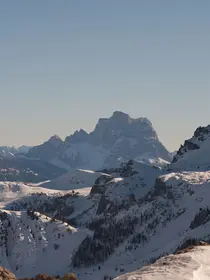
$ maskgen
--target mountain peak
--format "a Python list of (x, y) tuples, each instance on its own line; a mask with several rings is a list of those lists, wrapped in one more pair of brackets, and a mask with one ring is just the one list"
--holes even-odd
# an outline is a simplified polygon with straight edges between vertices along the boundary
[(65, 142), (69, 142), (74, 143), (84, 142), (88, 141), (89, 135), (85, 130), (81, 129), (80, 130), (76, 130), (73, 134), (74, 135), (67, 136), (65, 140)]
[(113, 118), (127, 118), (127, 119), (131, 117), (126, 113), (119, 111), (114, 111), (112, 117)]
[(118, 166), (119, 162), (137, 158), (143, 156), (152, 159), (156, 157), (161, 158), (167, 161), (171, 160), (168, 152), (159, 140), (151, 122), (146, 118), (132, 118), (126, 113), (119, 111), (115, 111), (109, 118), (100, 118), (94, 130), (90, 133), (87, 133), (84, 129), (77, 130), (71, 135), (66, 137), (65, 141), (63, 141), (56, 135), (52, 136), (49, 140), (39, 147), (30, 151), (30, 155), (36, 158), (41, 158), (61, 166), (60, 161), (74, 168), (96, 169), (97, 170), (104, 167), (113, 167)]
[(184, 143), (179, 149), (173, 159), (171, 166), (173, 168), (192, 170), (196, 169), (209, 170), (210, 164), (210, 151), (209, 147), (210, 143), (210, 125), (209, 125), (205, 127), (198, 127), (195, 131), (192, 137), (184, 142)]
[(115, 111), (110, 119), (125, 121), (130, 124), (133, 123), (146, 124), (144, 125), (152, 126), (152, 124), (150, 120), (144, 117), (136, 118), (131, 118), (129, 115), (129, 114), (119, 111)]
[(50, 137), (50, 138), (47, 142), (51, 143), (52, 145), (57, 146), (63, 143), (63, 141), (58, 135), (54, 135)]

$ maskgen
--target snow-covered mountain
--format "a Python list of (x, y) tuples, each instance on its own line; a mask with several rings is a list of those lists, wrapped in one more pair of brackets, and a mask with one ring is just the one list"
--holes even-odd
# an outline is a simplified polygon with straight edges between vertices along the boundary
[(14, 157), (15, 155), (19, 153), (24, 154), (28, 153), (28, 152), (31, 147), (30, 146), (26, 146), (25, 145), (21, 146), (17, 148), (13, 146), (14, 147), (4, 146), (0, 146), (0, 156), (10, 157)]
[[(69, 271), (74, 272), (80, 280), (109, 280), (126, 273), (123, 279), (133, 279), (140, 274), (142, 270), (128, 274), (159, 258), (184, 248), (194, 240), (210, 241), (210, 208), (209, 204), (210, 188), (210, 170), (207, 163), (209, 150), (207, 145), (208, 137), (208, 130), (199, 128), (195, 135), (178, 152), (168, 169), (162, 160), (148, 159), (138, 156), (138, 161), (132, 160), (113, 168), (104, 168), (102, 173), (84, 170), (72, 170), (58, 179), (52, 180), (47, 182), (27, 185), (19, 183), (4, 182), (0, 184), (1, 209), (0, 221), (3, 236), (0, 243), (1, 264), (20, 276), (32, 276), (38, 272), (54, 275), (58, 273), (63, 274)], [(57, 137), (53, 137), (50, 142), (52, 147), (59, 147), (64, 142)], [(64, 228), (69, 226), (71, 234), (62, 236)], [(196, 152), (200, 169), (198, 170), (193, 152)], [(200, 147), (193, 150), (189, 143), (196, 144)], [(31, 251), (33, 245), (33, 253), (26, 256), (27, 252)], [(69, 191), (59, 191), (59, 189), (69, 189)], [(52, 262), (54, 253), (54, 258), (60, 261)], [(110, 144), (111, 140), (107, 140), (106, 145)], [(82, 138), (88, 136), (83, 132)], [(39, 236), (43, 231), (43, 238)], [(60, 233), (59, 238), (56, 232)], [(51, 186), (51, 190), (46, 188)]]
[(54, 217), (62, 219), (67, 219), (69, 224), (79, 229), (85, 228), (91, 232), (78, 245), (72, 254), (69, 263), (69, 270), (73, 271), (83, 279), (104, 279), (104, 276), (113, 277), (139, 268), (163, 255), (174, 252), (189, 240), (196, 239), (209, 241), (210, 237), (210, 210), (208, 201), (210, 186), (210, 171), (195, 172), (191, 171), (169, 172), (141, 163), (130, 161), (119, 168), (111, 170), (109, 176), (102, 176), (98, 178), (93, 186), (89, 195), (82, 196), (78, 194), (74, 196), (60, 195), (58, 201), (55, 196), (44, 194), (26, 196), (5, 205), (7, 211), (31, 210), (40, 212), (49, 217)]
[(176, 155), (174, 157), (171, 166), (172, 169), (198, 170), (203, 170), (210, 169), (210, 125), (205, 127), (200, 127), (195, 130), (193, 137), (188, 140), (185, 141), (183, 146), (182, 144)]
[(1, 146), (0, 147), (0, 156), (2, 156), (13, 157), (16, 152), (17, 154), (17, 149), (15, 147)]
[[(68, 267), (56, 264), (56, 271), (64, 273), (69, 270), (79, 275), (80, 279), (106, 279), (103, 277), (115, 277), (121, 274), (137, 269), (163, 255), (174, 252), (189, 240), (197, 238), (208, 241), (210, 237), (210, 212), (208, 204), (210, 175), (210, 171), (196, 172), (190, 171), (186, 172), (170, 173), (157, 167), (133, 161), (127, 163), (118, 168), (109, 170), (109, 177), (105, 174), (97, 178), (89, 193), (83, 194), (74, 190), (70, 193), (48, 194), (46, 189), (41, 193), (37, 185), (37, 194), (33, 193), (19, 198), (5, 204), (4, 209), (16, 215), (29, 210), (41, 213), (45, 216), (58, 219), (67, 222), (79, 231), (85, 229), (88, 234), (78, 241), (74, 250), (67, 246), (58, 252), (57, 256), (61, 259), (68, 255)], [(42, 272), (55, 274), (55, 267), (43, 269), (38, 261), (27, 261), (27, 269), (23, 261), (19, 262), (19, 268), (15, 272), (20, 275), (25, 274), (29, 267), (35, 266), (30, 275), (42, 268)], [(35, 251), (40, 251), (38, 242)], [(74, 236), (76, 241), (77, 232)], [(14, 263), (16, 258), (14, 255)]]
[[(40, 270), (46, 273), (53, 274), (56, 272), (72, 270), (79, 273), (73, 263), (73, 258), (75, 259), (78, 252), (81, 250), (82, 242), (88, 235), (90, 239), (94, 233), (95, 221), (101, 213), (97, 213), (105, 209), (106, 214), (108, 210), (103, 202), (104, 192), (107, 191), (114, 200), (119, 198), (119, 203), (125, 200), (125, 205), (127, 204), (126, 200), (129, 199), (128, 207), (130, 202), (134, 202), (131, 189), (126, 191), (129, 181), (133, 180), (133, 186), (138, 194), (138, 183), (139, 185), (139, 191), (143, 194), (147, 192), (147, 186), (145, 182), (153, 184), (157, 174), (159, 174), (160, 170), (140, 163), (129, 162), (129, 163), (116, 170), (109, 175), (103, 174), (97, 179), (89, 195), (82, 193), (83, 189), (79, 193), (76, 189), (70, 193), (63, 194), (59, 193), (52, 194), (52, 189), (49, 194), (46, 189), (40, 189), (37, 184), (37, 195), (35, 192), (35, 185), (29, 194), (30, 186), (26, 186), (14, 184), (6, 182), (2, 183), (4, 186), (3, 196), (5, 196), (5, 190), (11, 193), (18, 192), (21, 188), (21, 195), (18, 197), (13, 197), (12, 201), (4, 201), (4, 209), (6, 209), (7, 213), (20, 216), (23, 221), (27, 224), (22, 215), (27, 212), (32, 211), (38, 212), (45, 216), (62, 220), (68, 220), (68, 223), (75, 226), (79, 229), (86, 229), (86, 236), (78, 242), (74, 241), (77, 245), (73, 251), (67, 246), (61, 248), (67, 252), (60, 251), (60, 258), (69, 255), (68, 262), (69, 267), (65, 265), (57, 263), (51, 271), (42, 268), (33, 258), (37, 259), (41, 256), (36, 252), (42, 251), (39, 247), (39, 243), (35, 244), (36, 257), (33, 256), (32, 260), (25, 263), (24, 258), (21, 253), (21, 249), (25, 251), (24, 246), (19, 249), (19, 261), (17, 270), (8, 263), (7, 257), (11, 262), (16, 264), (16, 254), (10, 253), (13, 255), (3, 256), (3, 265), (13, 271), (18, 275), (27, 275), (30, 268), (34, 267), (31, 271), (31, 275)], [(25, 236), (25, 228), (20, 224), (21, 234)], [(148, 179), (144, 182), (143, 174), (150, 174)], [(13, 241), (8, 239), (6, 244), (14, 244)], [(118, 189), (112, 190), (119, 181)], [(88, 274), (91, 275), (92, 268), (90, 268)], [(81, 272), (84, 278), (86, 271)], [(123, 187), (122, 192), (120, 189), (121, 183)], [(15, 244), (12, 253), (16, 250)], [(110, 218), (110, 223), (114, 220)], [(68, 242), (72, 243), (71, 238)], [(154, 173), (152, 177), (151, 171)], [(74, 236), (76, 239), (77, 233)], [(131, 178), (131, 176), (137, 176)], [(138, 169), (140, 173), (136, 170)]]
[(18, 148), (13, 147), (1, 146), (0, 149), (0, 181), (4, 180), (5, 181), (14, 181), (33, 182), (37, 182), (45, 180), (54, 178), (66, 172), (66, 169), (56, 166), (47, 162), (36, 159), (32, 159), (26, 155), (30, 148), (31, 147), (26, 146), (22, 146)]
[(29, 153), (28, 152), (32, 147), (33, 146), (29, 146), (23, 145), (17, 148), (17, 153), (25, 154)]
[[(86, 236), (92, 233), (87, 229), (77, 229), (71, 226), (63, 220), (55, 218), (62, 214), (62, 208), (65, 204), (65, 214), (72, 211), (69, 205), (71, 201), (77, 200), (82, 202), (88, 193), (83, 190), (75, 192), (50, 190), (34, 185), (27, 185), (22, 183), (0, 182), (0, 204), (1, 208), (0, 213), (0, 265), (7, 268), (15, 273), (19, 277), (31, 276), (43, 272), (55, 275), (61, 274), (64, 271), (68, 271), (69, 264), (72, 254)], [(24, 208), (27, 204), (27, 201), (32, 201), (35, 208), (41, 210), (38, 212)], [(21, 211), (13, 211), (16, 205), (21, 208)], [(26, 201), (24, 205), (18, 204), (21, 199)], [(48, 216), (44, 215), (44, 212), (48, 213)], [(47, 258), (48, 264), (45, 263)], [(58, 214), (56, 217), (56, 210)], [(49, 207), (43, 207), (44, 205)]]
[(160, 280), (164, 279), (173, 280), (191, 280), (193, 279), (208, 280), (210, 275), (210, 247), (205, 243), (200, 246), (195, 246), (186, 250), (184, 250), (178, 254), (166, 256), (161, 258), (153, 264), (148, 266), (143, 267), (143, 268), (138, 270), (118, 277), (113, 280)]
[(72, 170), (68, 172), (53, 180), (47, 180), (47, 181), (40, 184), (38, 185), (45, 188), (59, 190), (69, 190), (85, 188), (91, 188), (94, 184), (97, 178), (98, 178), (103, 175), (109, 177), (109, 175), (101, 172), (96, 172), (89, 170), (75, 169), (77, 170)]
[(80, 242), (89, 234), (88, 230), (78, 230), (65, 223), (58, 220), (53, 220), (48, 217), (37, 212), (29, 211), (14, 212), (12, 211), (0, 211), (0, 249), (1, 247), (0, 256), (1, 254), (0, 262), (1, 266), (6, 267), (10, 270), (15, 272), (16, 276), (25, 276), (34, 275), (44, 271), (56, 275), (62, 273), (62, 271), (68, 269), (69, 261), (73, 252)]
[(15, 182), (3, 181), (5, 182), (0, 182), (0, 205), (1, 207), (5, 205), (5, 203), (13, 203), (13, 201), (17, 201), (19, 199), (27, 197), (34, 194), (41, 193), (49, 195), (62, 194), (67, 194), (68, 192), (69, 191), (53, 190), (52, 190), (40, 187), (39, 184), (27, 184)]
[(33, 158), (37, 158), (52, 163), (61, 167), (72, 168), (78, 168), (96, 170), (107, 167), (115, 167), (120, 166), (120, 163), (125, 162), (131, 159), (135, 159), (139, 157), (146, 159), (155, 158), (160, 158), (166, 161), (171, 161), (171, 155), (162, 144), (159, 140), (157, 134), (154, 129), (151, 122), (145, 118), (132, 119), (128, 114), (116, 111), (110, 118), (99, 119), (94, 131), (89, 134), (83, 130), (76, 131), (73, 135), (66, 137), (65, 141), (61, 140), (57, 135), (53, 136), (47, 141), (41, 145), (33, 147), (29, 151), (28, 155)]

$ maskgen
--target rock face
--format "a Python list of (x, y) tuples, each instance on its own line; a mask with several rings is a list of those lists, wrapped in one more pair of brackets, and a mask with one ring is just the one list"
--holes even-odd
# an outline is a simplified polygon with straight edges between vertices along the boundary
[(8, 270), (2, 267), (0, 267), (0, 280), (16, 280), (16, 279), (15, 275)]
[(29, 150), (28, 155), (34, 154), (35, 156), (33, 157), (43, 160), (48, 161), (56, 156), (56, 154), (61, 152), (63, 148), (63, 142), (57, 135), (53, 136), (47, 141), (41, 145), (33, 147)]
[(197, 170), (206, 170), (210, 168), (210, 148), (209, 150), (210, 144), (210, 125), (205, 127), (200, 127), (195, 130), (193, 137), (185, 141), (184, 143), (177, 152), (172, 161), (170, 168), (172, 169)]
[(73, 135), (66, 137), (65, 141), (56, 138), (56, 141), (52, 141), (55, 137), (52, 138), (43, 144), (30, 149), (28, 154), (30, 157), (37, 158), (53, 163), (60, 166), (66, 166), (66, 168), (82, 168), (98, 170), (100, 168), (120, 166), (120, 162), (125, 162), (133, 158), (143, 159), (154, 158), (161, 158), (167, 161), (171, 161), (171, 155), (162, 144), (159, 140), (157, 134), (154, 129), (151, 122), (145, 118), (132, 119), (129, 115), (122, 112), (117, 111), (109, 118), (100, 118), (93, 132), (89, 134), (83, 130), (76, 131)]

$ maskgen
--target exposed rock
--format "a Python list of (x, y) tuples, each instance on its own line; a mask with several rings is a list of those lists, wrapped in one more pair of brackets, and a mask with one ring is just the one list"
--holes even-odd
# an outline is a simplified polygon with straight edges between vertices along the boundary
[(106, 191), (106, 187), (105, 186), (109, 181), (113, 179), (113, 177), (105, 175), (100, 176), (98, 179), (97, 178), (94, 185), (92, 186), (90, 194), (92, 195), (95, 194), (102, 194)]
[(206, 242), (195, 239), (190, 239), (186, 240), (183, 244), (179, 246), (175, 252), (175, 254), (179, 254), (186, 253), (192, 250), (197, 246), (210, 246), (210, 244)]
[[(195, 130), (194, 135), (194, 137), (198, 137), (201, 136), (201, 137), (205, 134), (208, 134), (210, 130), (210, 126), (206, 126), (208, 127), (199, 127)], [(199, 139), (201, 140), (203, 139)]]
[(154, 196), (158, 196), (165, 195), (167, 192), (167, 187), (165, 183), (162, 179), (161, 177), (160, 177), (156, 179), (155, 182), (154, 188), (155, 192), (153, 194)]
[(44, 143), (38, 146), (31, 148), (28, 153), (28, 157), (38, 158), (42, 160), (47, 161), (59, 166), (63, 166), (65, 164), (67, 169), (72, 168), (92, 169), (96, 170), (104, 168), (117, 167), (123, 162), (140, 157), (150, 158), (155, 158), (159, 157), (167, 161), (171, 161), (171, 155), (159, 140), (157, 134), (154, 129), (151, 122), (146, 118), (142, 118), (132, 119), (129, 115), (122, 112), (117, 111), (109, 118), (100, 118), (94, 130), (90, 133), (88, 133), (82, 129), (69, 136), (63, 142), (58, 136), (54, 136)]
[(183, 145), (182, 144), (173, 159), (170, 166), (169, 165), (169, 169), (196, 170), (198, 169), (207, 170), (210, 168), (210, 151), (209, 147), (210, 139), (210, 125), (209, 125), (205, 127), (200, 127), (196, 129), (193, 136), (189, 139), (185, 141)]
[(182, 144), (180, 148), (177, 152), (177, 155), (173, 158), (172, 163), (176, 162), (178, 158), (178, 156), (180, 156), (187, 152), (188, 151), (192, 150), (196, 150), (200, 148), (200, 146), (199, 146), (195, 143), (192, 142), (188, 140), (185, 140), (184, 145), (183, 147)]
[(8, 270), (2, 267), (0, 267), (0, 280), (16, 280), (16, 279), (15, 275)]
[(210, 212), (209, 208), (204, 208), (206, 209), (200, 208), (199, 213), (196, 214), (194, 220), (191, 222), (190, 227), (192, 229), (194, 229), (200, 226), (205, 224), (210, 221)]

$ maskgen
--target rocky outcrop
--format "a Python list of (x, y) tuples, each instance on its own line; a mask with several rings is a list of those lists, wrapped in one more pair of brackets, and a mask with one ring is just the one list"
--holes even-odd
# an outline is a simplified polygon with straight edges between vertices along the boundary
[(193, 229), (194, 229), (200, 226), (205, 224), (210, 221), (210, 211), (208, 207), (204, 209), (202, 208), (200, 208), (198, 213), (195, 216), (193, 220), (190, 225), (190, 228)]
[(111, 176), (103, 175), (101, 176), (97, 179), (96, 180), (94, 185), (92, 186), (90, 194), (92, 195), (97, 194), (103, 194), (106, 190), (106, 185), (109, 181), (113, 179), (113, 177)]
[(16, 279), (15, 275), (8, 270), (2, 267), (0, 267), (0, 280), (16, 280)]
[(38, 274), (34, 277), (30, 278), (21, 278), (18, 280), (54, 280), (58, 279), (63, 280), (77, 280), (77, 279), (76, 275), (72, 273), (67, 273), (69, 274), (66, 274), (62, 277), (58, 276), (60, 275), (55, 276), (51, 276), (44, 274)]
[(178, 150), (176, 155), (174, 157), (172, 161), (172, 163), (175, 163), (178, 159), (178, 158), (184, 154), (188, 151), (195, 150), (199, 149), (200, 147), (199, 145), (188, 140), (185, 140), (183, 147), (182, 144), (179, 150)]
[(65, 140), (66, 143), (74, 144), (79, 143), (88, 142), (90, 137), (90, 136), (85, 130), (81, 129), (80, 130), (76, 130), (73, 135), (67, 136)]
[(194, 238), (195, 239), (188, 239), (185, 241), (176, 249), (175, 254), (179, 254), (186, 253), (194, 249), (195, 249), (196, 246), (209, 246), (210, 244), (206, 242), (198, 240)]
[(194, 171), (198, 169), (203, 170), (208, 170), (210, 167), (210, 148), (209, 150), (210, 142), (210, 125), (209, 125), (205, 127), (200, 127), (196, 129), (192, 137), (184, 142), (184, 143), (179, 149), (173, 159), (172, 162), (169, 167), (170, 170), (178, 170), (176, 169), (183, 170), (194, 170)]
[(210, 125), (209, 125), (205, 127), (199, 127), (195, 130), (194, 135), (194, 137), (198, 137), (199, 140), (202, 141), (204, 140), (204, 135), (207, 135), (210, 131)]

